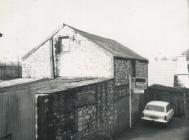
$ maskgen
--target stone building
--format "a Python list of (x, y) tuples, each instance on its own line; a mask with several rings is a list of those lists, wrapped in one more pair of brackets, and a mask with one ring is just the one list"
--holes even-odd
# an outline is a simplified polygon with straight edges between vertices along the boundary
[[(103, 78), (104, 80), (98, 80), (93, 84), (87, 81), (80, 85), (79, 82), (72, 85), (69, 81), (66, 85), (70, 88), (64, 88), (64, 84), (59, 86), (55, 85), (48, 89), (35, 91), (38, 96), (38, 139), (45, 139), (87, 139), (92, 135), (101, 133), (101, 134), (110, 136), (118, 134), (129, 127), (129, 76), (135, 77), (137, 85), (142, 92), (147, 87), (148, 81), (148, 60), (114, 40), (91, 34), (77, 29), (65, 24), (64, 24), (38, 46), (33, 49), (23, 57), (23, 77), (32, 78), (52, 78), (55, 80), (60, 78), (67, 79), (90, 78), (99, 79)], [(144, 94), (137, 94), (137, 91), (133, 91), (132, 100), (132, 122), (135, 122), (140, 115), (141, 109), (143, 107)]]
[[(124, 83), (125, 76), (129, 75), (128, 74), (128, 70), (133, 68), (127, 65), (136, 65), (136, 71), (135, 73), (133, 69), (133, 75), (136, 73), (136, 75), (146, 77), (147, 69), (147, 60), (121, 44), (116, 41), (88, 33), (82, 31), (67, 25), (63, 24), (62, 26), (46, 39), (38, 46), (33, 49), (29, 52), (23, 57), (23, 77), (40, 78), (68, 77), (105, 77), (110, 78), (117, 77), (116, 81), (121, 80), (119, 84)], [(144, 71), (145, 73), (141, 75), (140, 71)], [(124, 61), (124, 59), (128, 59), (131, 61)], [(127, 68), (126, 72), (123, 70)], [(122, 75), (123, 77), (117, 76)]]

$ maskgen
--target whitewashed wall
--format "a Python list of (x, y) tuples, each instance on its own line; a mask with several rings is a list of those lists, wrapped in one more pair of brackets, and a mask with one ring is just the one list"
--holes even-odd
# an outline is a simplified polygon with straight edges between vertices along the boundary
[(36, 51), (32, 54), (26, 59), (23, 61), (22, 66), (22, 77), (40, 78), (50, 78), (51, 76), (50, 59), (50, 52), (49, 41), (48, 41)]
[[(75, 33), (71, 28), (67, 27), (64, 28), (64, 29), (55, 36), (55, 38), (61, 35), (65, 36), (69, 36), (69, 47), (70, 47), (68, 52), (62, 52), (60, 55), (58, 66), (59, 72), (59, 76), (66, 77), (113, 77), (113, 58), (112, 54), (109, 53), (103, 49), (79, 34)], [(73, 39), (73, 35), (74, 37), (74, 42)]]
[[(55, 59), (55, 68), (58, 76), (71, 78), (78, 77), (102, 77), (113, 78), (113, 72), (114, 74), (113, 65), (113, 58), (112, 54), (111, 54), (95, 44), (84, 37), (75, 32), (74, 30), (67, 26), (66, 26), (54, 36), (54, 43), (58, 38), (60, 36), (69, 36), (69, 51), (63, 52), (65, 51), (58, 53), (60, 54), (53, 54), (59, 59)], [(36, 51), (27, 58), (23, 63), (23, 77), (32, 77), (39, 78), (50, 77), (51, 75), (50, 58), (49, 41), (48, 41)]]

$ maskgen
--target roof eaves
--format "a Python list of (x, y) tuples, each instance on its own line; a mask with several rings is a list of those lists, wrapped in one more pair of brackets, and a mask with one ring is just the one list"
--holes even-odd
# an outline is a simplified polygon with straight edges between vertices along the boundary
[(114, 56), (115, 58), (125, 60), (137, 60), (143, 62), (145, 62), (149, 64), (149, 60), (147, 59), (142, 59), (134, 58), (124, 57), (118, 56)]

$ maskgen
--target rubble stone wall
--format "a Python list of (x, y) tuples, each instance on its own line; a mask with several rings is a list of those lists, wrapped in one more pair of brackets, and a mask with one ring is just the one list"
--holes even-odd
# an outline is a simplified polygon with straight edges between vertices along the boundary
[(129, 60), (124, 59), (114, 58), (114, 71), (115, 85), (117, 86), (121, 85), (128, 84), (129, 80), (128, 79), (129, 74), (131, 74), (132, 69), (131, 65), (131, 61)]
[[(115, 124), (116, 124), (115, 129), (115, 135), (119, 134), (120, 132), (124, 131), (129, 128), (129, 112), (130, 114), (129, 105), (129, 77), (127, 76), (132, 75), (130, 76), (135, 77), (146, 78), (147, 80), (148, 74), (148, 63), (143, 61), (127, 59), (118, 58), (114, 58), (114, 103), (115, 109), (117, 113), (117, 118)], [(135, 123), (139, 118), (142, 111), (144, 99), (144, 95), (143, 94), (139, 95), (135, 94), (132, 94), (132, 123)], [(134, 64), (133, 62), (134, 60)]]
[(148, 76), (148, 63), (146, 62), (144, 62), (136, 60), (136, 77), (138, 77), (147, 78)]
[[(78, 88), (59, 92), (50, 94), (49, 96), (41, 97), (39, 95), (38, 102), (38, 139), (40, 140), (44, 139), (49, 140), (83, 140), (87, 139), (93, 135), (97, 134), (106, 135), (111, 135), (114, 130), (114, 126), (116, 121), (116, 112), (114, 104), (113, 87), (113, 79), (108, 81), (99, 83)], [(43, 126), (46, 124), (46, 127)]]

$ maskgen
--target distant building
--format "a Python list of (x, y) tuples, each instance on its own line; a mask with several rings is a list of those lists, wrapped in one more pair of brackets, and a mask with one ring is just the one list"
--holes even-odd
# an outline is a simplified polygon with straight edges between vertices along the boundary
[(189, 73), (188, 69), (187, 65), (188, 67), (186, 56), (181, 56), (177, 58), (177, 67), (175, 75), (175, 81), (174, 86), (179, 87), (184, 87), (189, 88)]
[(149, 85), (158, 84), (166, 86), (175, 87), (173, 86), (189, 87), (189, 81), (187, 65), (186, 56), (182, 55), (183, 56), (179, 56), (173, 59), (161, 59), (159, 60), (151, 59), (149, 63)]

